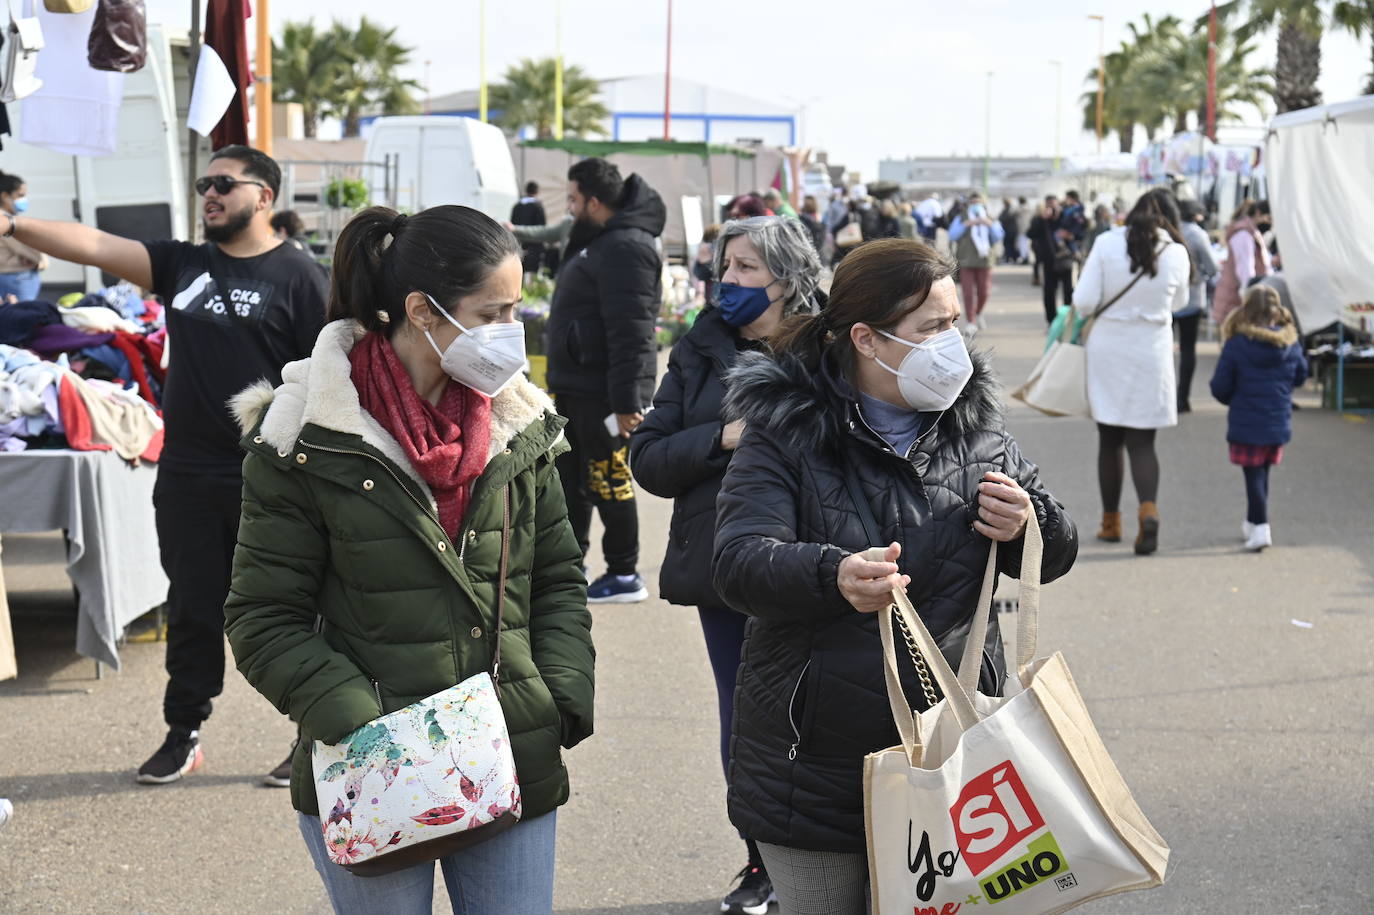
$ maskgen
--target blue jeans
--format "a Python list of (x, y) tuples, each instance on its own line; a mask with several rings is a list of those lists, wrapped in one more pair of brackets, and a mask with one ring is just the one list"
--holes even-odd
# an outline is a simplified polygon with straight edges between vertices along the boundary
[(36, 299), (40, 291), (41, 281), (39, 273), (36, 269), (14, 273), (0, 273), (0, 303), (3, 303), (5, 296), (12, 294), (16, 296), (19, 301), (31, 301)]
[[(520, 823), (485, 842), (439, 860), (454, 915), (548, 915), (552, 912), (555, 858), (556, 811)], [(429, 915), (433, 907), (434, 864), (421, 864), (382, 876), (358, 877), (328, 859), (318, 817), (298, 813), (298, 824), (314, 864), (323, 881), (333, 909), (339, 915), (371, 915), (382, 911), (394, 915)]]

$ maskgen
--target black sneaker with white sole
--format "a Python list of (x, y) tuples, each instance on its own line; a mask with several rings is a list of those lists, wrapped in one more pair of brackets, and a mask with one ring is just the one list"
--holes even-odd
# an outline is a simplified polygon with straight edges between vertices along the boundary
[(292, 764), (294, 755), (299, 739), (292, 743), (291, 748), (284, 761), (264, 776), (262, 780), (263, 785), (269, 787), (280, 787), (289, 788), (291, 783)]
[(769, 908), (769, 904), (776, 900), (771, 881), (766, 872), (760, 865), (751, 863), (746, 865), (738, 874), (739, 885), (723, 898), (720, 908), (722, 912), (732, 915), (765, 915)]
[(174, 782), (199, 768), (203, 761), (203, 755), (198, 740), (198, 731), (173, 728), (168, 733), (162, 745), (138, 770), (137, 783), (149, 785), (159, 785)]

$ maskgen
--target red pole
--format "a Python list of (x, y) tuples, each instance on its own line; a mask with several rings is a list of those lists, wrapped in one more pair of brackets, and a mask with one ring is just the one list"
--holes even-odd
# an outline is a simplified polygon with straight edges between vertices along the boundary
[(671, 115), (670, 110), (671, 86), (672, 56), (672, 0), (667, 1), (667, 28), (665, 82), (664, 94), (665, 98), (664, 107), (664, 134), (663, 138), (666, 142), (671, 139), (670, 132)]
[(1215, 143), (1216, 137), (1217, 100), (1216, 96), (1217, 80), (1217, 13), (1215, 0), (1213, 0), (1210, 11), (1208, 31), (1208, 80), (1206, 106), (1206, 136)]

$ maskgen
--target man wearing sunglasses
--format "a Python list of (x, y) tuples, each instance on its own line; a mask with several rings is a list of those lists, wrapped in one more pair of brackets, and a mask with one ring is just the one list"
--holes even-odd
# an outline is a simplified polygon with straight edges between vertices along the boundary
[[(112, 235), (81, 224), (47, 221), (0, 213), (0, 232), (56, 258), (94, 266), (156, 293), (167, 306), (169, 369), (163, 396), (165, 442), (153, 496), (162, 564), (169, 580), (166, 666), (169, 677), (163, 704), (169, 732), (160, 749), (139, 768), (137, 780), (145, 784), (167, 784), (194, 770), (203, 761), (197, 735), (224, 683), (223, 616), (241, 508), (239, 431), (227, 405), (230, 398), (261, 378), (279, 386), (284, 363), (308, 357), (323, 322), (328, 289), (324, 271), (307, 255), (277, 238), (269, 222), (282, 178), (275, 160), (244, 145), (219, 149), (195, 187), (201, 198), (205, 244), (166, 240), (141, 242)], [(281, 765), (263, 780), (273, 786), (289, 785), (289, 755), (284, 773)]]

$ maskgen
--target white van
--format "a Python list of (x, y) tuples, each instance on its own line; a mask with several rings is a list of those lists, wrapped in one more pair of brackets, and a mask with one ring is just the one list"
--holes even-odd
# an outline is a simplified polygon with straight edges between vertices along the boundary
[[(365, 159), (375, 164), (396, 157), (391, 179), (397, 209), (412, 213), (437, 205), (458, 204), (478, 209), (498, 221), (508, 221), (512, 208), (519, 198), (515, 168), (505, 134), (496, 126), (465, 117), (434, 115), (382, 117), (372, 123)], [(384, 200), (384, 176), (382, 168), (372, 168), (371, 195), (373, 200)]]
[[(0, 169), (25, 179), (32, 215), (39, 218), (81, 222), (118, 235), (141, 240), (184, 238), (187, 225), (182, 128), (178, 124), (172, 51), (167, 34), (160, 25), (148, 25), (148, 64), (141, 70), (125, 75), (116, 153), (104, 157), (74, 156), (19, 142), (24, 101), (9, 106), (14, 136), (5, 138)], [(93, 291), (115, 281), (94, 268), (54, 259), (41, 275), (45, 293), (74, 290)]]

